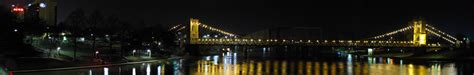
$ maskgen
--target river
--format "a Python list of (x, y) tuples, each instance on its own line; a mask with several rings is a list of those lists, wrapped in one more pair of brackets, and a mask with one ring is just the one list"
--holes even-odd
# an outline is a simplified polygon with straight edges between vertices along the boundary
[[(251, 48), (246, 48), (247, 51), (234, 51), (245, 48), (226, 48), (231, 51), (210, 55), (179, 59), (174, 59), (164, 62), (153, 62), (116, 66), (89, 68), (63, 70), (30, 72), (22, 72), (12, 74), (14, 75), (474, 75), (473, 69), (474, 64), (472, 62), (446, 61), (430, 61), (408, 60), (396, 59), (392, 58), (372, 57), (359, 56), (351, 54), (337, 53), (330, 55), (324, 55), (312, 54), (312, 51), (286, 52), (293, 49), (273, 49), (273, 47), (255, 47)], [(273, 50), (285, 50), (284, 52)]]

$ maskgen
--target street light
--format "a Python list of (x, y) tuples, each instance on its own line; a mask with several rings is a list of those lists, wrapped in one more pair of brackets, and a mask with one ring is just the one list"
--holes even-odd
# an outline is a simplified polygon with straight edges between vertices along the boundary
[(149, 55), (150, 58), (151, 56), (151, 50), (149, 49), (147, 49), (147, 51)]
[(134, 56), (136, 52), (135, 48), (132, 52), (133, 57)]
[(96, 58), (98, 58), (99, 51), (97, 51), (95, 52)]
[(60, 51), (61, 47), (57, 47), (57, 55), (60, 55)]

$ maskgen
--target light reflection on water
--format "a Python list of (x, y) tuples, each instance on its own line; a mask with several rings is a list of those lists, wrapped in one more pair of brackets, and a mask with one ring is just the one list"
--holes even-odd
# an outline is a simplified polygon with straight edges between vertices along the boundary
[[(196, 63), (198, 64), (196, 69), (191, 71), (195, 75), (285, 75), (289, 74), (302, 75), (363, 75), (458, 75), (457, 70), (454, 63), (431, 63), (427, 65), (421, 65), (406, 63), (402, 60), (398, 60), (390, 58), (375, 58), (369, 57), (366, 59), (368, 62), (353, 61), (355, 59), (353, 55), (348, 54), (345, 61), (331, 61), (309, 60), (248, 60), (236, 61), (235, 55), (229, 55), (230, 53), (226, 53), (222, 57), (224, 58), (220, 60), (200, 60)], [(219, 62), (218, 65), (214, 63)]]
[(75, 69), (71, 70), (51, 71), (24, 73), (17, 73), (13, 75), (461, 75), (462, 70), (459, 70), (459, 66), (455, 63), (443, 63), (439, 62), (427, 63), (413, 63), (406, 60), (402, 60), (390, 58), (378, 58), (371, 57), (363, 58), (359, 56), (349, 54), (343, 55), (342, 60), (313, 60), (291, 59), (248, 59), (242, 56), (238, 53), (227, 52), (225, 53), (216, 55), (206, 56), (196, 60), (184, 59), (177, 59), (161, 63), (147, 63), (119, 66), (113, 66), (98, 68)]

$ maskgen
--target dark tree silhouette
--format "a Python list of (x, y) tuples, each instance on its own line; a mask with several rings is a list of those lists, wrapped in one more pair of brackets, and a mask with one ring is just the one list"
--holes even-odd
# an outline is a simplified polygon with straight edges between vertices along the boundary
[(100, 12), (96, 10), (96, 12), (95, 10), (92, 14), (91, 12), (89, 19), (87, 19), (87, 22), (89, 26), (88, 29), (89, 29), (88, 31), (90, 35), (91, 33), (92, 41), (92, 45), (91, 49), (94, 50), (96, 50), (96, 39), (97, 37), (102, 35), (103, 34), (102, 31), (101, 32), (99, 28), (103, 28), (104, 24), (103, 20), (104, 22), (103, 15), (100, 13), (102, 12)]
[(86, 17), (84, 11), (81, 9), (77, 9), (75, 10), (70, 14), (69, 14), (67, 18), (64, 22), (65, 25), (67, 25), (66, 28), (67, 30), (71, 31), (73, 39), (74, 47), (74, 60), (77, 60), (77, 37), (80, 36), (85, 35), (81, 33), (84, 31), (85, 31), (84, 25), (86, 25)]

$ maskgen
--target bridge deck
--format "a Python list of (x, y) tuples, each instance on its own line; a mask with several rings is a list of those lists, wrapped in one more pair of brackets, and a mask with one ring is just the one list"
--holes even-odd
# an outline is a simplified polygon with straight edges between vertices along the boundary
[[(200, 41), (193, 44), (208, 45), (293, 45), (312, 46), (352, 46), (371, 47), (422, 47), (422, 46), (416, 46), (410, 41), (390, 41), (370, 40), (284, 40), (264, 39), (200, 39), (198, 40)], [(423, 46), (424, 47), (443, 47), (442, 45), (438, 44), (429, 44), (425, 46)]]

